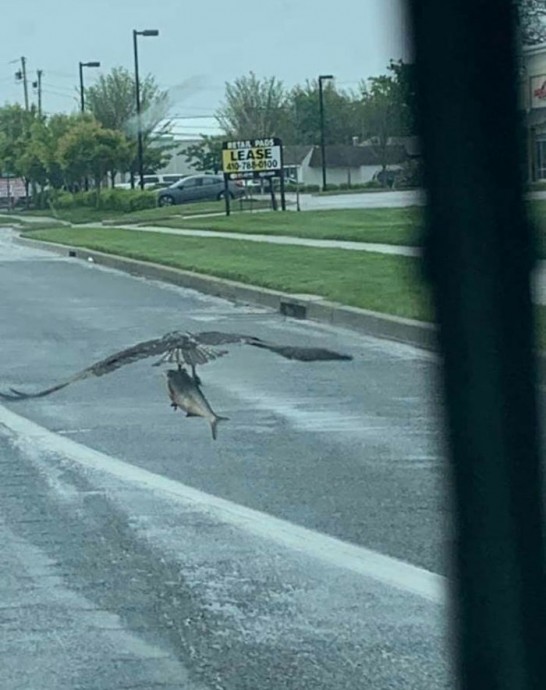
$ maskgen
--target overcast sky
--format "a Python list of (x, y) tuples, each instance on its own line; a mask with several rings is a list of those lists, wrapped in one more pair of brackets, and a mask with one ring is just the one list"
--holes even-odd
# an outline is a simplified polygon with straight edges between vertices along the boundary
[[(77, 106), (73, 95), (78, 84), (78, 61), (100, 60), (103, 73), (120, 64), (133, 70), (132, 29), (159, 29), (159, 38), (139, 38), (141, 74), (151, 72), (163, 88), (174, 88), (172, 114), (189, 117), (213, 114), (223, 97), (225, 82), (253, 70), (260, 77), (275, 75), (289, 87), (321, 74), (334, 74), (340, 88), (355, 88), (360, 79), (384, 73), (390, 59), (408, 58), (407, 29), (401, 9), (403, 0), (173, 0), (4, 0), (0, 20), (0, 102), (23, 102), (23, 87), (13, 78), (23, 55), (27, 58), (29, 80), (34, 80), (37, 68), (43, 70), (43, 107), (46, 112), (74, 110)], [(88, 69), (85, 82), (90, 85), (99, 71)]]

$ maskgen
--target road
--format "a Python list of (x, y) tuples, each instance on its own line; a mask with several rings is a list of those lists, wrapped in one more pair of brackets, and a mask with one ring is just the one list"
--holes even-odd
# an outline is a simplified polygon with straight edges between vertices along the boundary
[(439, 457), (438, 400), (434, 385), (435, 357), (409, 347), (284, 318), (265, 309), (246, 307), (13, 244), (10, 233), (0, 233), (0, 326), (3, 337), (0, 382), (29, 390), (51, 384), (128, 344), (172, 330), (238, 330), (281, 341), (318, 344), (352, 353), (353, 362), (303, 364), (281, 359), (268, 352), (240, 347), (202, 370), (203, 387), (214, 409), (228, 417), (214, 442), (206, 423), (171, 411), (160, 371), (147, 361), (128, 366), (108, 376), (77, 383), (50, 397), (0, 406), (0, 684), (3, 689), (110, 690), (119, 688), (252, 690), (368, 688), (448, 688), (445, 591), (446, 555), (449, 537), (443, 465)]

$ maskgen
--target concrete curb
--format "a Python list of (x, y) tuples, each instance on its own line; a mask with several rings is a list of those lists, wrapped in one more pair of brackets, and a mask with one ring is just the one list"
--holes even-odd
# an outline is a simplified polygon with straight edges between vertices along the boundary
[(61, 255), (87, 260), (91, 257), (95, 263), (142, 277), (166, 282), (229, 300), (264, 306), (294, 318), (306, 319), (350, 329), (370, 336), (392, 340), (429, 350), (436, 350), (436, 327), (432, 324), (386, 315), (333, 302), (312, 296), (291, 294), (157, 264), (62, 244), (54, 244), (28, 238), (17, 237), (17, 241), (25, 246), (36, 247)]
[[(165, 282), (229, 300), (267, 307), (293, 318), (307, 319), (353, 330), (368, 336), (399, 342), (430, 351), (437, 351), (437, 328), (434, 324), (396, 317), (332, 302), (312, 296), (295, 295), (175, 268), (67, 245), (49, 243), (33, 239), (18, 237), (17, 242), (26, 246), (43, 249), (64, 256), (70, 256), (84, 260), (91, 258), (99, 265), (123, 271), (132, 275)], [(542, 383), (546, 383), (546, 353), (537, 352), (538, 379)]]

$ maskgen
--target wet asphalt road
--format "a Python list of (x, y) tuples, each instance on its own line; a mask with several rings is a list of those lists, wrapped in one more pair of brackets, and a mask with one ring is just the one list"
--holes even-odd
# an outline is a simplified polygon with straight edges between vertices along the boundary
[[(204, 390), (215, 411), (228, 417), (215, 443), (204, 420), (186, 418), (170, 409), (161, 372), (145, 360), (104, 377), (80, 382), (48, 398), (0, 406), (0, 549), (3, 553), (0, 571), (0, 685), (4, 688), (218, 688), (229, 689), (448, 688), (444, 607), (435, 601), (355, 572), (344, 559), (320, 560), (329, 536), (436, 573), (445, 574), (448, 516), (439, 443), (434, 357), (418, 350), (320, 326), (291, 321), (264, 309), (245, 307), (15, 245), (6, 231), (0, 231), (0, 326), (3, 340), (0, 376), (3, 386), (44, 387), (131, 343), (172, 330), (237, 330), (280, 341), (322, 345), (354, 354), (354, 362), (299, 364), (267, 352), (241, 347), (201, 370)], [(161, 485), (161, 478), (201, 491), (204, 503), (195, 505)], [(312, 529), (302, 548), (289, 548), (272, 533)], [(247, 526), (229, 516), (240, 506), (260, 512)], [(223, 518), (205, 506), (208, 496), (227, 500)], [(87, 448), (102, 452), (100, 469), (85, 463)], [(117, 476), (108, 472), (108, 457), (121, 462)], [(41, 427), (56, 433), (51, 439), (31, 433)], [(271, 539), (266, 535), (269, 516), (286, 522), (270, 522)], [(10, 412), (25, 418), (12, 424)]]

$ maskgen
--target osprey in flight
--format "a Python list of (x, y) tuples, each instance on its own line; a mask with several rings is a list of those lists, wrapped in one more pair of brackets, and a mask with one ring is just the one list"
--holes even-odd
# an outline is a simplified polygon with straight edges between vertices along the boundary
[(279, 345), (253, 336), (213, 331), (194, 334), (175, 331), (158, 338), (141, 342), (113, 354), (81, 371), (65, 381), (43, 390), (33, 393), (26, 393), (10, 388), (12, 394), (0, 393), (0, 399), (15, 400), (43, 397), (60, 390), (77, 381), (92, 377), (100, 377), (128, 364), (153, 356), (162, 356), (154, 366), (169, 362), (177, 364), (180, 371), (185, 365), (191, 367), (194, 382), (198, 385), (200, 381), (196, 373), (196, 366), (200, 366), (225, 355), (229, 352), (217, 346), (240, 343), (268, 350), (288, 359), (310, 362), (314, 361), (353, 360), (352, 356), (321, 348)]

